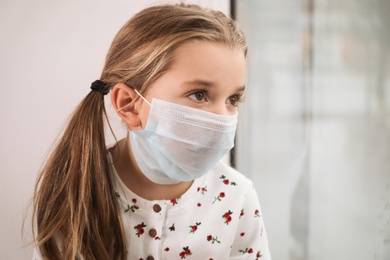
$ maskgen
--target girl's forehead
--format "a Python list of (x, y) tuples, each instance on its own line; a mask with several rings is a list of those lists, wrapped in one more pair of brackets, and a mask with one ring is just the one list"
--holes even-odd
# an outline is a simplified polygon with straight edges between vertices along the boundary
[[(153, 83), (150, 90), (161, 92), (166, 91), (167, 93), (174, 89), (180, 91), (193, 88), (206, 89), (225, 89), (230, 93), (236, 91), (243, 91), (246, 80), (246, 62), (244, 53), (239, 50), (224, 45), (211, 43), (199, 42), (192, 42), (181, 45), (176, 51), (174, 59), (170, 68)], [(180, 89), (175, 87), (180, 85)]]
[(233, 81), (241, 81), (241, 85), (245, 84), (246, 70), (246, 60), (243, 52), (235, 48), (221, 44), (202, 42), (191, 42), (181, 45), (175, 52), (173, 63), (169, 72), (172, 71), (177, 71), (191, 77), (190, 78), (185, 81), (190, 81), (192, 76), (194, 77), (192, 80), (200, 80), (197, 83), (205, 84), (217, 80), (225, 81), (229, 79)]

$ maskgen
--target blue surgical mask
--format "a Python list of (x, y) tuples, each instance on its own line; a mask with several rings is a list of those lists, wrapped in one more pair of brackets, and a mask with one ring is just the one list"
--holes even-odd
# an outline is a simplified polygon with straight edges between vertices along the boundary
[(237, 123), (237, 113), (232, 116), (228, 116), (220, 115), (189, 107), (153, 98), (151, 104), (137, 92), (151, 107), (150, 112), (145, 129), (138, 131), (130, 131), (130, 142), (135, 159), (139, 167), (146, 177), (152, 181), (159, 184), (172, 184), (197, 179), (212, 169), (215, 165), (234, 145), (234, 140)]

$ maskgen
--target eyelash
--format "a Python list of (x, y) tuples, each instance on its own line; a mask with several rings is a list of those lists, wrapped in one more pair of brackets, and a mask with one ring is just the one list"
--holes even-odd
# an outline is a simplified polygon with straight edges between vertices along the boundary
[(236, 97), (236, 101), (235, 104), (231, 104), (234, 106), (239, 106), (237, 105), (243, 101), (242, 98), (243, 94), (241, 92), (240, 94), (236, 94), (228, 98), (230, 99), (234, 97), (235, 99)]
[[(188, 95), (189, 98), (195, 102), (200, 103), (204, 102), (207, 96), (207, 90), (196, 90)], [(230, 104), (236, 107), (240, 103), (242, 102), (242, 98), (243, 94), (241, 93), (238, 94), (235, 94), (229, 97), (228, 100), (230, 100), (233, 98), (237, 99), (236, 100), (234, 104)], [(201, 94), (203, 95), (202, 100), (198, 100), (196, 96), (197, 94)], [(194, 95), (195, 95), (194, 98), (192, 98), (190, 97)]]
[[(207, 90), (197, 90), (193, 92), (188, 95), (189, 98), (194, 101), (198, 103), (199, 103), (203, 102), (207, 95)], [(203, 94), (203, 98), (200, 102), (200, 100), (197, 100), (196, 95), (197, 94), (201, 94), (199, 93)], [(194, 98), (191, 98), (191, 96), (194, 96)]]

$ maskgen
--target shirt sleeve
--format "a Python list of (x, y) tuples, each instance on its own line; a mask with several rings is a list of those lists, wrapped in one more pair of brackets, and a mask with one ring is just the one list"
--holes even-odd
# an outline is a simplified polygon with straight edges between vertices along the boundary
[(246, 195), (239, 218), (239, 223), (230, 254), (229, 259), (242, 259), (271, 260), (269, 245), (262, 214), (257, 194), (253, 186), (252, 186)]

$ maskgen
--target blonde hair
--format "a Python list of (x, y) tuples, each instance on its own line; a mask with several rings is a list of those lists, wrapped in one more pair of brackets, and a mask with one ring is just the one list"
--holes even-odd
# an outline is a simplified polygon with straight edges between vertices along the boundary
[[(36, 244), (43, 256), (48, 259), (79, 259), (81, 255), (84, 259), (127, 259), (126, 239), (122, 224), (121, 215), (113, 189), (113, 184), (111, 179), (104, 135), (104, 121), (107, 117), (102, 94), (92, 90), (82, 101), (73, 113), (61, 139), (43, 167), (35, 185), (33, 224)], [(227, 17), (221, 12), (205, 9), (195, 5), (177, 4), (179, 5), (161, 5), (147, 8), (138, 13), (125, 24), (115, 37), (106, 58), (105, 65), (100, 79), (110, 88), (117, 83), (124, 83), (143, 92), (159, 77), (166, 72), (174, 61), (174, 52), (182, 44), (189, 41), (200, 41), (220, 44), (239, 49), (246, 57), (247, 49), (245, 38), (235, 22)]]

